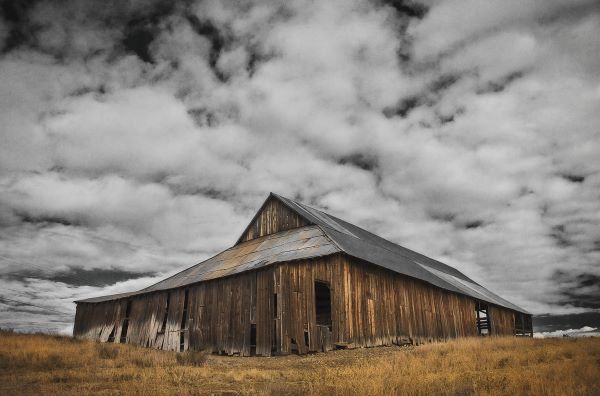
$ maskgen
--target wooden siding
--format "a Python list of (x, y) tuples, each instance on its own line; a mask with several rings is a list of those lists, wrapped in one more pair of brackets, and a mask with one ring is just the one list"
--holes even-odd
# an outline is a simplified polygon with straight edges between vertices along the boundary
[(113, 330), (120, 335), (120, 329), (125, 313), (126, 305), (127, 301), (123, 300), (118, 300), (100, 304), (77, 304), (74, 326), (74, 335), (86, 338), (95, 339), (105, 343), (108, 339)]
[(246, 229), (238, 241), (238, 243), (246, 241), (267, 235), (273, 234), (278, 232), (309, 225), (307, 221), (295, 212), (291, 210), (277, 199), (271, 197), (266, 202)]
[(498, 307), (494, 306), (490, 306), (488, 311), (492, 325), (491, 326), (491, 335), (515, 335), (515, 316), (514, 312)]
[[(279, 265), (275, 271), (279, 283), (276, 287), (280, 304), (278, 308), (278, 336), (282, 353), (288, 353), (295, 349), (300, 353), (331, 349), (336, 345), (344, 347), (366, 347), (407, 343), (415, 343), (459, 337), (477, 335), (475, 319), (475, 300), (430, 286), (423, 282), (399, 275), (377, 267), (359, 262), (342, 255), (336, 255), (331, 257)], [(321, 345), (323, 329), (316, 325), (315, 310), (314, 281), (325, 281), (330, 285), (332, 304), (332, 328), (329, 345)], [(304, 331), (308, 332), (309, 346), (303, 344)]]
[[(78, 303), (73, 335), (107, 342), (112, 333), (115, 343), (120, 341), (128, 300), (131, 304), (126, 342), (159, 349), (176, 351), (189, 349), (241, 356), (316, 352), (329, 350), (337, 347), (366, 347), (410, 343), (417, 344), (438, 340), (477, 335), (474, 299), (437, 288), (424, 282), (339, 254), (314, 259), (283, 263), (259, 270), (203, 282), (183, 288), (142, 295), (127, 299), (98, 303)], [(331, 299), (331, 330), (326, 326), (317, 324), (315, 301), (315, 280), (329, 284)], [(490, 305), (490, 316), (492, 323), (492, 335), (514, 335), (514, 312)], [(184, 310), (186, 289), (188, 294), (188, 303), (185, 317)], [(165, 332), (161, 331), (166, 312)], [(254, 326), (256, 340), (251, 340)]]
[[(235, 276), (204, 282), (185, 288), (137, 296), (130, 299), (131, 309), (126, 342), (138, 345), (173, 351), (180, 351), (182, 338), (184, 342), (183, 350), (192, 349), (232, 355), (237, 354), (249, 356), (251, 352), (251, 324), (256, 326), (257, 355), (271, 355), (273, 328), (273, 267), (263, 270), (243, 273)], [(74, 330), (74, 335), (106, 342), (113, 328), (115, 328), (115, 342), (119, 342), (126, 308), (127, 300), (118, 300), (93, 304), (79, 303), (77, 309)], [(183, 316), (185, 296), (185, 290), (188, 290), (187, 318)], [(169, 298), (169, 305), (165, 331), (161, 329)]]

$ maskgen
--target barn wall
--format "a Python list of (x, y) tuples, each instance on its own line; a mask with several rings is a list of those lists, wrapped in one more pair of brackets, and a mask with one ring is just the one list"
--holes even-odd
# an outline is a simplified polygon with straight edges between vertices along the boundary
[(492, 324), (491, 327), (491, 335), (514, 335), (515, 331), (515, 316), (514, 312), (500, 307), (494, 306), (489, 306), (489, 310), (488, 310)]
[[(251, 329), (253, 324), (256, 329), (256, 349), (252, 351), (259, 355), (271, 355), (274, 325), (273, 316), (273, 267), (258, 271), (249, 272), (226, 278), (222, 278), (193, 285), (187, 288), (188, 298), (187, 308), (184, 315), (186, 289), (178, 289), (138, 296), (131, 298), (128, 330), (125, 342), (159, 349), (175, 351), (193, 349), (233, 355), (238, 354), (246, 356), (251, 355)], [(114, 328), (114, 342), (120, 342), (127, 304), (127, 299), (98, 303), (79, 303), (77, 307), (74, 330), (74, 335), (106, 342)], [(166, 319), (164, 332), (162, 328), (166, 313)]]
[(74, 327), (74, 336), (99, 340), (103, 342), (107, 341), (111, 333), (115, 334), (116, 330), (120, 332), (120, 326), (125, 315), (126, 305), (126, 300), (121, 300), (108, 303), (96, 304), (78, 304), (77, 306)]
[(310, 224), (295, 212), (291, 210), (277, 199), (271, 198), (268, 199), (239, 239), (238, 243), (283, 231), (308, 225)]
[[(276, 335), (280, 353), (288, 353), (296, 350), (300, 353), (332, 349), (336, 344), (358, 347), (398, 344), (409, 342), (416, 343), (460, 337), (477, 335), (475, 308), (475, 300), (431, 286), (423, 282), (406, 277), (342, 255), (336, 255), (323, 258), (279, 265), (275, 271), (276, 289), (280, 303), (278, 307)], [(332, 333), (324, 335), (325, 328), (316, 325), (314, 281), (326, 281), (330, 285), (332, 305)], [(492, 335), (513, 335), (514, 325), (514, 315), (512, 311), (491, 305)], [(308, 339), (308, 345), (304, 342), (306, 332)]]
[[(287, 353), (296, 348), (301, 353), (332, 348), (333, 344), (347, 344), (351, 346), (372, 346), (411, 342), (419, 343), (424, 341), (476, 335), (474, 301), (470, 298), (447, 292), (410, 278), (404, 277), (370, 265), (366, 265), (342, 255), (336, 255), (326, 258), (279, 265), (274, 273), (279, 282), (276, 288), (279, 296), (277, 336), (281, 346), (281, 352)], [(331, 341), (323, 346), (323, 328), (316, 325), (314, 287), (315, 280), (329, 282), (332, 296), (332, 320)], [(308, 334), (308, 346), (303, 343), (305, 330)]]
[[(268, 356), (273, 353), (305, 353), (332, 349), (336, 344), (358, 347), (424, 342), (466, 336), (476, 336), (475, 302), (472, 298), (445, 291), (422, 282), (357, 260), (341, 254), (307, 260), (284, 263), (259, 270), (204, 282), (184, 288), (138, 296), (132, 298), (101, 303), (81, 303), (77, 306), (74, 335), (106, 342), (110, 339), (121, 342), (124, 324), (128, 319), (128, 329), (124, 342), (165, 350), (177, 351), (190, 349), (247, 356), (253, 354)], [(325, 326), (317, 325), (315, 310), (315, 281), (323, 281), (329, 284), (331, 293), (332, 318), (331, 331)], [(493, 335), (514, 335), (514, 312), (490, 305)], [(125, 316), (129, 303), (129, 318)]]

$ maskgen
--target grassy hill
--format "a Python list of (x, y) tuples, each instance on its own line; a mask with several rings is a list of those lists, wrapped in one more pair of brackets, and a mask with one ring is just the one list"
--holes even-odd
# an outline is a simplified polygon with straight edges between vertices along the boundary
[(465, 339), (414, 347), (388, 347), (337, 351), (306, 356), (290, 356), (267, 358), (257, 357), (247, 358), (206, 355), (202, 353), (180, 353), (162, 352), (127, 345), (103, 344), (50, 335), (28, 335), (0, 331), (0, 394), (182, 394), (361, 394), (447, 394), (451, 395), (492, 394), (518, 395), (523, 394), (600, 395), (600, 338), (576, 339), (523, 339), (507, 338)]

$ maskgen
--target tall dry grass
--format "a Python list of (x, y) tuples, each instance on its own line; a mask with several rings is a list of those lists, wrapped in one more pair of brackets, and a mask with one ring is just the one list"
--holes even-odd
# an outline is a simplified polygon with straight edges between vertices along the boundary
[(101, 344), (48, 335), (25, 335), (0, 331), (0, 394), (199, 394), (361, 394), (509, 395), (600, 395), (600, 339), (522, 339), (508, 338), (464, 339), (415, 347), (391, 347), (337, 351), (306, 356), (235, 358), (229, 357), (171, 353), (118, 344)]

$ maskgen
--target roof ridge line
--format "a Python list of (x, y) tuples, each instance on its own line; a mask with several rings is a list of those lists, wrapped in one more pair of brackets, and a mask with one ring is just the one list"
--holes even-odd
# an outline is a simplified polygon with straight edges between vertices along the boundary
[[(417, 264), (429, 267), (430, 266), (424, 263), (421, 263), (413, 258), (402, 252), (397, 252), (388, 248), (388, 247), (377, 244), (378, 247), (391, 253), (396, 254)], [(334, 243), (338, 247), (345, 252), (345, 250), (340, 247), (329, 235), (326, 230), (323, 230), (328, 239)], [(341, 232), (334, 228), (327, 225), (318, 225), (319, 227), (323, 227), (337, 232)], [(397, 246), (402, 247), (402, 246), (393, 242), (380, 237), (375, 234), (371, 233), (371, 234), (376, 236), (384, 240)], [(444, 265), (454, 269), (454, 268), (437, 260), (429, 258)], [(357, 239), (362, 240), (362, 239), (352, 234), (346, 234), (349, 236), (353, 237)], [(478, 283), (471, 280), (471, 282), (478, 284)], [(425, 257), (428, 257), (421, 254), (419, 254)], [(440, 272), (445, 272), (444, 270)], [(364, 230), (368, 232), (370, 231)], [(418, 252), (414, 252), (418, 254)], [(463, 274), (463, 276), (467, 276)]]
[[(424, 261), (430, 260), (438, 264), (440, 264), (453, 270), (459, 273), (470, 281), (481, 286), (481, 285), (461, 272), (461, 271), (450, 265), (412, 249), (406, 247), (400, 244), (383, 237), (373, 232), (366, 229), (323, 211), (316, 209), (314, 209), (330, 217), (337, 222), (341, 222), (349, 225), (369, 234), (378, 240), (381, 240), (408, 252), (394, 251), (387, 247), (379, 243), (376, 244), (383, 249), (392, 253), (397, 254), (405, 258), (415, 262), (429, 267), (431, 264), (421, 263), (417, 260), (419, 259), (424, 259)], [(335, 228), (325, 224), (326, 227), (339, 232)], [(351, 233), (349, 235), (358, 239), (362, 239)], [(418, 256), (418, 259), (411, 257), (411, 253)], [(297, 204), (297, 202), (293, 201)], [(441, 271), (446, 273), (445, 271)]]
[[(371, 235), (377, 239), (379, 239), (412, 253), (450, 268), (456, 271), (466, 278), (471, 282), (481, 286), (481, 285), (465, 275), (455, 268), (443, 262), (427, 256), (414, 250), (405, 247), (395, 242), (389, 240), (361, 227), (346, 221), (317, 208), (315, 208), (307, 204), (290, 199), (271, 192), (270, 194), (276, 197), (287, 206), (306, 219), (306, 216), (303, 215), (285, 201), (289, 201), (297, 205), (304, 210), (304, 205), (305, 206), (322, 214), (331, 218), (336, 222), (341, 221), (357, 228)], [(395, 251), (379, 243), (376, 243), (379, 247), (391, 253), (399, 255), (404, 258), (419, 264), (429, 267), (429, 265), (425, 263), (421, 263), (414, 258), (410, 257), (410, 253)], [(334, 231), (341, 232), (328, 224), (317, 224), (325, 233), (328, 239), (334, 243), (340, 249), (345, 252), (327, 233), (324, 228), (330, 229)], [(348, 235), (360, 240), (363, 240), (350, 231)], [(341, 227), (345, 228), (341, 223)], [(445, 270), (441, 272), (447, 273)]]
[[(325, 229), (322, 228), (325, 226), (319, 225), (316, 226), (320, 229), (322, 229), (321, 230), (326, 238), (328, 240), (343, 253), (348, 254), (334, 239), (330, 237), (330, 236)], [(324, 227), (327, 228), (331, 228), (329, 227)]]

